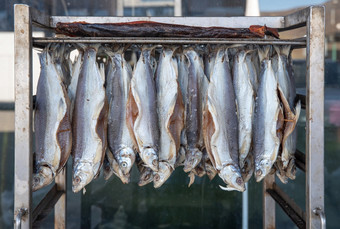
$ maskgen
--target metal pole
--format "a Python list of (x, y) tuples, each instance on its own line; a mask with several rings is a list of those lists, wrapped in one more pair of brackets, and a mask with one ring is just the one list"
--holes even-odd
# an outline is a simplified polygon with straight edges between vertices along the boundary
[(182, 16), (182, 0), (174, 0), (174, 16)]
[(64, 169), (57, 175), (55, 179), (55, 183), (57, 184), (57, 190), (60, 191), (64, 191), (64, 192), (60, 197), (54, 208), (54, 221), (55, 229), (65, 229), (66, 227), (66, 208), (67, 204), (66, 197), (67, 188), (66, 183), (67, 185), (66, 179), (67, 175), (66, 171), (67, 169), (67, 165), (65, 165)]
[(307, 90), (306, 105), (306, 194), (306, 221), (308, 229), (317, 228), (321, 228), (321, 221), (319, 216), (313, 213), (313, 210), (318, 209), (324, 213), (324, 31), (325, 27), (324, 14), (324, 6), (310, 6), (307, 21), (307, 62), (306, 85)]
[(245, 186), (246, 190), (242, 193), (242, 229), (248, 229), (248, 207), (249, 209), (248, 202), (248, 183), (246, 183)]
[(275, 201), (266, 190), (269, 189), (273, 189), (274, 184), (275, 180), (275, 174), (269, 174), (264, 178), (263, 183), (263, 228), (266, 229), (270, 229), (275, 228)]
[(32, 198), (32, 192), (31, 183), (33, 170), (32, 141), (32, 113), (33, 109), (32, 94), (32, 34), (30, 8), (26, 5), (19, 4), (14, 6), (15, 15), (14, 19), (15, 27), (14, 35), (15, 45), (14, 49), (15, 53), (14, 72), (15, 70), (15, 151), (14, 168), (15, 174), (14, 179), (14, 220), (21, 209), (27, 209), (27, 213), (22, 217), (21, 228), (26, 229), (31, 228)]
[(124, 16), (124, 4), (123, 0), (117, 0), (116, 5), (117, 9), (117, 13), (116, 16)]

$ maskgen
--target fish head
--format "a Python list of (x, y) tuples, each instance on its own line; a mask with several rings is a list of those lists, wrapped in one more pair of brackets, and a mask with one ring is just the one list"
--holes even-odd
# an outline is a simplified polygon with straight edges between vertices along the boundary
[(215, 168), (210, 164), (206, 163), (205, 166), (206, 173), (209, 179), (211, 180), (216, 176), (217, 172)]
[(54, 175), (52, 169), (48, 166), (43, 165), (41, 166), (40, 166), (37, 172), (33, 176), (32, 187), (32, 191), (35, 191), (50, 184), (53, 180)]
[(242, 177), (244, 181), (244, 182), (248, 182), (252, 175), (254, 171), (254, 162), (253, 155), (250, 153), (246, 158), (244, 162), (243, 168), (241, 170)]
[(142, 172), (141, 171), (140, 178), (138, 184), (139, 186), (143, 186), (153, 181), (153, 173), (151, 169), (147, 167), (145, 167)]
[(108, 180), (112, 175), (113, 174), (113, 170), (111, 169), (110, 164), (108, 161), (106, 163), (104, 159), (103, 168), (103, 174), (104, 180)]
[(75, 193), (79, 192), (82, 189), (89, 183), (91, 182), (94, 176), (91, 164), (89, 163), (79, 163), (74, 170), (72, 184), (72, 191)]
[(157, 172), (158, 170), (158, 158), (156, 150), (150, 147), (146, 148), (145, 147), (141, 153), (141, 157), (144, 162), (145, 163), (147, 167), (151, 168), (153, 171)]
[(165, 162), (160, 162), (159, 164), (159, 168), (158, 172), (154, 174), (153, 180), (154, 184), (154, 188), (158, 188), (164, 184), (164, 183), (170, 176), (173, 170), (169, 164)]
[(129, 147), (124, 147), (126, 148), (121, 149), (119, 153), (119, 162), (118, 160), (119, 166), (120, 168), (123, 173), (124, 174), (128, 174), (130, 171), (135, 161), (135, 154), (133, 150)]
[(255, 164), (255, 178), (257, 182), (259, 182), (271, 171), (273, 163), (268, 159), (262, 159), (260, 162)]
[(243, 180), (240, 172), (238, 168), (237, 168), (233, 165), (226, 165), (228, 166), (224, 166), (222, 170), (220, 170), (219, 175), (222, 179), (227, 185), (227, 187), (223, 187), (221, 186), (219, 187), (223, 190), (229, 191), (233, 191), (233, 190), (242, 192), (245, 191), (245, 184)]
[(200, 162), (202, 158), (203, 153), (196, 148), (192, 148), (194, 149), (189, 149), (187, 150), (186, 159), (184, 163), (184, 169), (183, 167), (184, 172), (189, 172), (195, 168)]

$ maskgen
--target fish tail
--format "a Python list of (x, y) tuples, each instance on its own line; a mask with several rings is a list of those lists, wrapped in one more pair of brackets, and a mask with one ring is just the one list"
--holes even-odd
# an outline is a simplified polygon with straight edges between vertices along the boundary
[(271, 46), (269, 45), (265, 45), (267, 46), (259, 47), (258, 49), (258, 53), (260, 61), (261, 63), (264, 59), (268, 59), (269, 57), (270, 52), (271, 50)]

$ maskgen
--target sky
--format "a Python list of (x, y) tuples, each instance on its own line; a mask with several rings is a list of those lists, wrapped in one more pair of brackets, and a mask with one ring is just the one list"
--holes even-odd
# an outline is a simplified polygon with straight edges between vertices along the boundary
[(323, 3), (327, 1), (323, 0), (259, 0), (260, 7), (260, 11), (262, 12), (269, 11), (278, 11), (291, 9), (305, 6), (322, 4)]

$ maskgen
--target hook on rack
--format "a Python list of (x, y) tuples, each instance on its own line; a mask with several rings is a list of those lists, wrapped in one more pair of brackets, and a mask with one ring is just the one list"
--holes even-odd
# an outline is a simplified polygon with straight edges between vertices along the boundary
[(321, 208), (320, 207), (316, 207), (318, 208), (313, 209), (313, 212), (315, 215), (320, 217), (321, 225), (321, 229), (326, 229), (326, 219), (325, 214)]
[(14, 228), (17, 229), (21, 229), (21, 225), (22, 219), (28, 212), (28, 209), (26, 208), (21, 208), (17, 210), (17, 214), (16, 215)]

